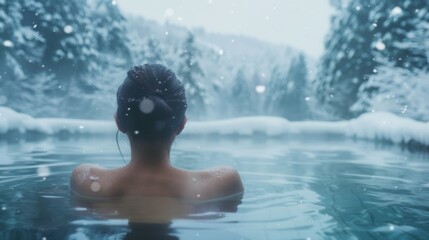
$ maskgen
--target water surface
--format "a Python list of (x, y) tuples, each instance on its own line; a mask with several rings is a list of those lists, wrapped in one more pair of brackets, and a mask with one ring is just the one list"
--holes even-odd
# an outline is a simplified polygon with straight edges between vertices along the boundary
[[(192, 170), (207, 168), (219, 165), (230, 165), (236, 167), (241, 174), (245, 188), (245, 194), (236, 212), (209, 211), (183, 218), (172, 220), (170, 224), (131, 224), (125, 219), (107, 217), (92, 209), (78, 206), (70, 199), (68, 185), (70, 171), (79, 163), (96, 163), (109, 167), (116, 167), (124, 165), (113, 137), (98, 138), (49, 138), (34, 140), (0, 141), (0, 239), (256, 239), (260, 240), (269, 239), (429, 239), (429, 229), (429, 156), (422, 153), (411, 153), (394, 146), (376, 144), (369, 142), (330, 138), (304, 139), (231, 138), (209, 137), (178, 139), (173, 147), (172, 162), (175, 166)], [(120, 143), (125, 159), (129, 159), (127, 141), (121, 137)]]

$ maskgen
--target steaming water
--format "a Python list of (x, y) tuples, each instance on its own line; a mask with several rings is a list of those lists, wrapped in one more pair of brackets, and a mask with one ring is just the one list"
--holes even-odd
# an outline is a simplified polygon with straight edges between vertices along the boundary
[[(69, 199), (68, 181), (71, 168), (80, 163), (97, 163), (110, 167), (121, 166), (123, 162), (117, 150), (113, 136), (104, 138), (45, 139), (30, 141), (10, 142), (0, 141), (0, 239), (124, 239), (178, 239), (384, 239), (429, 239), (429, 156), (421, 153), (411, 153), (394, 146), (379, 145), (368, 142), (359, 142), (343, 139), (303, 139), (299, 140), (277, 139), (223, 139), (219, 138), (177, 139), (172, 154), (172, 164), (187, 169), (199, 169), (225, 164), (234, 166), (240, 171), (246, 191), (236, 212), (214, 212), (202, 213), (203, 217), (175, 219), (168, 225), (147, 224), (138, 226), (129, 225), (127, 219), (109, 219), (89, 209), (76, 206)], [(121, 138), (121, 144), (127, 160), (127, 142)], [(133, 234), (137, 232), (144, 235)]]

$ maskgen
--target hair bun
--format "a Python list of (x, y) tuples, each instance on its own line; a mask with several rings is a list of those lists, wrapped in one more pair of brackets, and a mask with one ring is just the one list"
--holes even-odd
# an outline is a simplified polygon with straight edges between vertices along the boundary
[(117, 103), (118, 105), (117, 114), (119, 122), (124, 131), (134, 134), (136, 138), (149, 140), (156, 139), (166, 139), (172, 135), (177, 129), (184, 119), (187, 106), (186, 101), (185, 89), (182, 83), (171, 70), (160, 64), (146, 64), (132, 67), (127, 73), (127, 76), (117, 91)]

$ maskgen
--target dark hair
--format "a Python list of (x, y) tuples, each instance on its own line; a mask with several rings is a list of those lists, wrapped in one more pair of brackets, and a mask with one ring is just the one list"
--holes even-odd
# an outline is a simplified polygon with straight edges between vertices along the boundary
[(187, 106), (185, 92), (183, 84), (169, 68), (159, 64), (145, 64), (132, 67), (127, 73), (127, 77), (117, 90), (117, 116), (119, 121), (119, 125), (127, 132), (136, 139), (144, 139), (148, 140), (159, 139), (167, 139), (180, 125), (184, 119)]

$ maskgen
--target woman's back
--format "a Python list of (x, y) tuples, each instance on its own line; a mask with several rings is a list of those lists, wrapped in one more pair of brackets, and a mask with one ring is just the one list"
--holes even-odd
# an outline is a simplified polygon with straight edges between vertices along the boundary
[(203, 171), (188, 171), (168, 166), (166, 167), (148, 168), (143, 170), (142, 168), (135, 168), (131, 165), (116, 169), (111, 170), (102, 168), (95, 165), (84, 164), (77, 167), (72, 174), (71, 185), (73, 190), (78, 194), (84, 197), (97, 199), (112, 198), (127, 196), (148, 196), (167, 197), (191, 200), (208, 200), (226, 197), (233, 194), (243, 192), (243, 187), (238, 174), (234, 169), (227, 167), (219, 167)]

